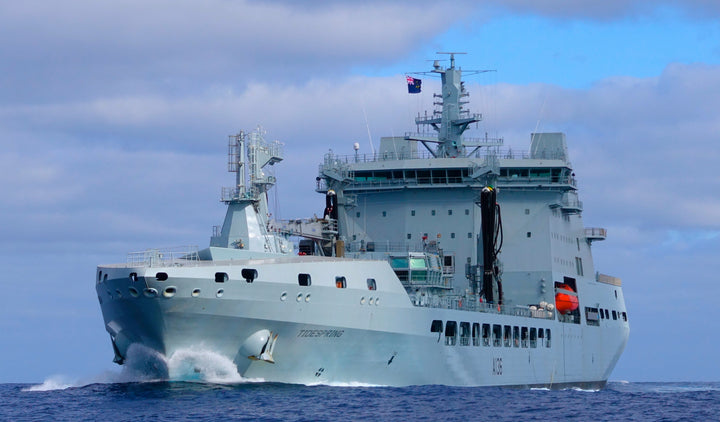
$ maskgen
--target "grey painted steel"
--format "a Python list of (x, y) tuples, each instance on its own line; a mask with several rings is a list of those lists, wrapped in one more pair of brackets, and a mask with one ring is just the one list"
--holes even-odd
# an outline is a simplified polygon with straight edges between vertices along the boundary
[[(241, 376), (280, 382), (301, 383), (336, 382), (387, 385), (416, 384), (603, 387), (627, 343), (629, 326), (620, 279), (595, 272), (591, 251), (592, 243), (606, 239), (606, 229), (584, 227), (577, 185), (568, 155), (564, 133), (532, 133), (529, 154), (501, 150), (501, 140), (463, 140), (462, 132), (480, 116), (463, 110), (465, 91), (452, 54), (448, 69), (436, 63), (432, 72), (442, 74), (442, 108), (430, 118), (417, 118), (416, 123), (430, 126), (434, 132), (382, 139), (379, 153), (370, 157), (326, 155), (320, 167), (317, 191), (324, 194), (331, 190), (337, 195), (337, 220), (317, 219), (269, 221), (265, 193), (275, 182), (261, 171), (264, 166), (276, 164), (283, 158), (278, 143), (265, 143), (260, 130), (231, 137), (229, 170), (236, 173), (236, 186), (223, 192), (229, 212), (207, 249), (150, 250), (129, 255), (127, 263), (97, 267), (96, 289), (117, 362), (123, 363), (134, 344), (168, 356), (185, 349), (202, 346), (232, 360)], [(478, 205), (480, 190), (489, 184), (497, 188), (504, 232), (498, 277), (502, 279), (504, 304), (486, 303), (473, 286), (482, 276), (481, 218)], [(560, 315), (555, 308), (556, 283), (573, 283), (580, 303), (577, 314)], [(313, 242), (315, 252), (333, 256), (298, 256), (288, 236), (303, 236)], [(481, 333), (483, 325), (500, 326), (499, 346)], [(515, 337), (517, 333), (537, 333), (542, 330), (542, 338)], [(440, 320), (443, 333), (430, 331)], [(319, 211), (326, 202), (318, 198)]]

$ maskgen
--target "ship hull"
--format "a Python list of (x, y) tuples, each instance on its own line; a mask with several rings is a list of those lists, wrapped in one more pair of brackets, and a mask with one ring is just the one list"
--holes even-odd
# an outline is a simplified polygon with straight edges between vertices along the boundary
[[(600, 388), (604, 385), (624, 347), (628, 332), (627, 322), (611, 321), (599, 327), (560, 322), (556, 319), (536, 318), (496, 313), (414, 306), (385, 262), (340, 260), (310, 261), (256, 262), (163, 268), (99, 267), (99, 273), (109, 277), (96, 285), (106, 327), (111, 336), (117, 362), (124, 362), (132, 346), (141, 346), (167, 357), (186, 350), (207, 350), (231, 360), (242, 377), (275, 382), (308, 384), (321, 383), (353, 383), (396, 386), (431, 384), (467, 386), (523, 386)], [(475, 335), (467, 337), (430, 331), (434, 321), (494, 325), (549, 331), (553, 336), (517, 345)], [(234, 274), (250, 265), (263, 276), (250, 282), (239, 277), (218, 283), (215, 274)], [(330, 283), (315, 281), (335, 273), (347, 274), (348, 281), (362, 280), (341, 289)], [(299, 287), (295, 273), (313, 272), (313, 285)], [(368, 273), (378, 278), (378, 290), (369, 290), (363, 284)], [(158, 280), (156, 274), (169, 274), (168, 280)], [(272, 347), (264, 359), (261, 352)]]

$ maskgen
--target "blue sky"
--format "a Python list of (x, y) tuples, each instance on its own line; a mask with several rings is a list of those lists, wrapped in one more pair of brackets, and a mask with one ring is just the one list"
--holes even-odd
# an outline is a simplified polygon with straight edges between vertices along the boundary
[(0, 382), (39, 382), (55, 375), (80, 382), (113, 378), (112, 352), (94, 292), (95, 265), (123, 261), (127, 251), (184, 244), (207, 245), (212, 226), (221, 223), (225, 211), (218, 201), (221, 187), (232, 183), (225, 169), (226, 135), (263, 124), (271, 138), (284, 141), (287, 159), (277, 169), (280, 217), (306, 217), (320, 211), (323, 199), (313, 192), (316, 167), (326, 150), (351, 153), (355, 141), (368, 153), (368, 126), (376, 146), (380, 136), (413, 131), (412, 116), (430, 106), (434, 80), (424, 81), (425, 93), (411, 97), (405, 91), (403, 73), (426, 69), (437, 51), (464, 51), (457, 61), (465, 69), (496, 69), (468, 80), (472, 108), (485, 114), (478, 131), (501, 135), (513, 149), (527, 149), (530, 131), (566, 131), (572, 160), (579, 178), (586, 226), (608, 228), (608, 240), (594, 244), (596, 270), (623, 278), (632, 332), (630, 342), (611, 378), (635, 381), (720, 380), (720, 366), (715, 361), (720, 325), (712, 312), (720, 292), (720, 180), (715, 171), (720, 160), (720, 4), (710, 1), (608, 1), (600, 3), (514, 0), (441, 4), (434, 2), (312, 2), (299, 8), (293, 2), (211, 1), (126, 1), (121, 5), (82, 0), (53, 3), (32, 1), (0, 3), (0, 182), (3, 204), (0, 208), (0, 283), (5, 293), (0, 298)]

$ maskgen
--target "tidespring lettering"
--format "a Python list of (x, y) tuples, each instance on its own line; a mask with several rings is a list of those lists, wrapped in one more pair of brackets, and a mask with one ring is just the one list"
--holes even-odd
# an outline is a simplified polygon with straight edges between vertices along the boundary
[(337, 338), (342, 336), (345, 330), (299, 330), (297, 337), (318, 337), (333, 338)]

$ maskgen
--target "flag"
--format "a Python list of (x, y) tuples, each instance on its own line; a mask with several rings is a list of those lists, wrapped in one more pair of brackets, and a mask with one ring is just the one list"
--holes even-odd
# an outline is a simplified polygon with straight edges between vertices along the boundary
[(421, 79), (417, 79), (410, 76), (406, 76), (407, 81), (408, 85), (408, 93), (414, 94), (415, 93), (420, 93), (421, 91), (421, 83), (422, 83)]

